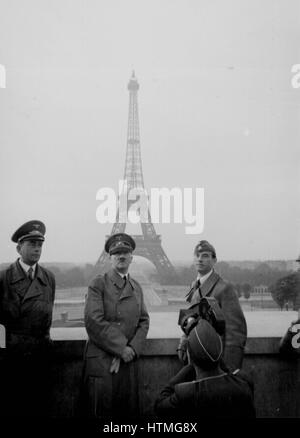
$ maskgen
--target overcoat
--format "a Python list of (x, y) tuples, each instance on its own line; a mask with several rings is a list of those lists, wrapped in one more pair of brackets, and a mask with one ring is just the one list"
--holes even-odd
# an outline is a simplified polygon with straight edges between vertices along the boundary
[(26, 275), (20, 264), (16, 261), (0, 273), (0, 324), (4, 325), (6, 330), (6, 348), (1, 351), (0, 372), (1, 393), (0, 416), (47, 416), (49, 412), (47, 406), (49, 397), (50, 347), (50, 331), (55, 293), (55, 279), (52, 273), (39, 265), (36, 266), (35, 278), (31, 281)]
[(55, 279), (52, 273), (38, 264), (36, 268), (36, 274), (34, 279), (31, 283), (17, 260), (5, 270), (0, 273), (0, 323), (4, 325), (6, 329), (7, 343), (7, 350), (13, 352), (28, 352), (34, 350), (37, 346), (50, 338), (50, 329), (52, 321), (52, 314), (55, 295)]
[[(225, 320), (224, 357), (224, 360), (229, 369), (234, 370), (242, 366), (244, 348), (247, 337), (247, 327), (244, 315), (239, 302), (238, 297), (233, 285), (224, 281), (214, 270), (213, 272), (201, 286), (201, 293), (202, 297), (214, 297), (217, 301), (223, 312)], [(196, 280), (193, 284), (191, 289), (187, 296), (187, 301), (193, 305), (200, 301), (200, 295), (196, 287)]]
[(85, 325), (88, 335), (88, 340), (84, 356), (84, 369), (83, 376), (84, 390), (89, 416), (102, 417), (106, 415), (137, 415), (138, 403), (138, 371), (136, 359), (129, 363), (125, 363), (121, 360), (119, 373), (110, 374), (110, 368), (114, 357), (119, 358), (125, 346), (129, 345), (134, 349), (137, 359), (140, 355), (149, 327), (149, 316), (144, 301), (142, 289), (138, 282), (128, 275), (128, 279), (125, 288), (123, 279), (114, 269), (103, 275), (98, 275), (91, 283), (88, 289), (84, 311)]

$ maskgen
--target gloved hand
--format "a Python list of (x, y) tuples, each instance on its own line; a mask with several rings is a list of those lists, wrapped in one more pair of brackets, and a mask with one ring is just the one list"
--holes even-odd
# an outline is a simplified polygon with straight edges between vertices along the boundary
[(116, 357), (114, 357), (112, 361), (112, 363), (110, 369), (110, 373), (118, 373), (120, 365), (120, 358)]
[(198, 319), (194, 317), (189, 317), (186, 322), (186, 325), (184, 327), (184, 333), (188, 336), (194, 326), (196, 325), (199, 319)]
[(187, 362), (187, 342), (188, 338), (187, 335), (183, 334), (181, 338), (178, 346), (177, 351), (176, 349), (178, 356), (179, 360), (184, 364), (188, 363)]

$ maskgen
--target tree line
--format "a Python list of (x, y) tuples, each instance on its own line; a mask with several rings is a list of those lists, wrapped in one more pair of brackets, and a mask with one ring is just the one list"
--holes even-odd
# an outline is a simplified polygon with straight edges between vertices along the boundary
[[(296, 272), (288, 271), (272, 268), (266, 263), (262, 262), (253, 269), (244, 268), (233, 266), (226, 262), (221, 261), (216, 264), (216, 271), (226, 280), (234, 284), (240, 298), (242, 296), (247, 299), (251, 296), (254, 286), (264, 285), (268, 287), (275, 302), (282, 308), (288, 303), (292, 305), (295, 310), (300, 309), (300, 271)], [(58, 265), (48, 266), (56, 278), (56, 283), (58, 288), (87, 287), (89, 283), (95, 274), (95, 270), (94, 265), (90, 264), (68, 267), (62, 267)], [(178, 285), (189, 286), (197, 275), (196, 268), (192, 265), (180, 267), (175, 266), (178, 276)], [(154, 272), (150, 276), (150, 280), (154, 281), (159, 283), (158, 273)]]
[[(243, 293), (253, 289), (254, 286), (265, 285), (269, 287), (282, 278), (292, 274), (292, 271), (285, 271), (272, 268), (266, 263), (261, 263), (254, 269), (249, 269), (233, 266), (226, 262), (218, 262), (215, 267), (217, 272), (226, 280), (238, 286), (239, 291)], [(57, 286), (62, 288), (87, 286), (95, 273), (94, 266), (88, 263), (84, 265), (68, 267), (60, 267), (59, 264), (47, 266), (55, 274)], [(178, 285), (189, 286), (197, 275), (197, 271), (193, 265), (181, 267), (175, 266), (178, 276)], [(154, 272), (150, 275), (150, 279), (159, 283), (158, 273)]]
[[(260, 285), (265, 285), (269, 287), (276, 281), (282, 277), (293, 272), (291, 271), (281, 270), (272, 268), (266, 263), (263, 262), (259, 264), (253, 269), (243, 268), (231, 265), (229, 263), (221, 261), (216, 264), (215, 269), (223, 279), (232, 283), (241, 285), (248, 284), (252, 287)], [(185, 267), (181, 267), (176, 269), (179, 275), (180, 284), (185, 285), (189, 285), (195, 278), (197, 274), (195, 267), (193, 265)]]
[[(82, 266), (75, 266), (68, 268), (62, 268), (58, 266), (53, 265), (49, 266), (49, 270), (55, 275), (56, 283), (57, 288), (64, 288), (83, 287), (87, 287), (94, 273), (94, 266), (91, 264), (86, 264)], [(46, 268), (48, 266), (45, 264)]]
[[(292, 305), (294, 310), (300, 309), (300, 272), (287, 271), (276, 268), (272, 268), (266, 263), (262, 262), (253, 269), (241, 268), (236, 266), (232, 266), (226, 262), (218, 262), (216, 265), (216, 271), (226, 280), (234, 284), (239, 297), (243, 296), (248, 300), (255, 285), (256, 286), (263, 285), (267, 286), (274, 300), (282, 310), (287, 304)], [(196, 270), (194, 266), (191, 266), (178, 269), (181, 284), (185, 285), (189, 285), (195, 278), (197, 274)]]

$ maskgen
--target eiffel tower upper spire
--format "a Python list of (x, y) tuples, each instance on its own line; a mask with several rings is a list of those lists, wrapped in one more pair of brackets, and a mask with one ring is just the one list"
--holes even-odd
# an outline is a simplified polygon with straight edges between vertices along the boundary
[(132, 76), (128, 84), (129, 96), (129, 110), (128, 119), (127, 142), (126, 156), (124, 178), (127, 182), (128, 192), (133, 188), (139, 188), (144, 189), (140, 143), (139, 123), (138, 108), (138, 98), (137, 96), (139, 88), (138, 82), (133, 71)]

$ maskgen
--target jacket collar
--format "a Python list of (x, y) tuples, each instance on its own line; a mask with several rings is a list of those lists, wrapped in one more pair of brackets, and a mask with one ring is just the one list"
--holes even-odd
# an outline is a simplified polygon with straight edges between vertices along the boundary
[(110, 279), (119, 289), (123, 288), (124, 282), (123, 278), (113, 269), (112, 269), (108, 271), (108, 275)]
[(123, 298), (133, 295), (134, 285), (129, 274), (127, 274), (127, 280), (128, 280), (125, 288), (123, 290), (124, 282), (124, 281), (122, 277), (113, 269), (111, 269), (107, 274), (110, 279), (114, 285), (118, 287), (118, 289), (123, 289), (122, 294), (121, 292), (120, 299)]
[(11, 277), (10, 281), (12, 284), (24, 279), (25, 277), (26, 279), (26, 275), (24, 271), (21, 267), (17, 259), (13, 264), (10, 265)]
[(23, 262), (21, 258), (19, 258), (18, 261), (19, 264), (24, 271), (25, 271), (26, 275), (28, 275), (28, 272), (30, 268), (31, 267), (33, 271), (34, 277), (35, 275), (36, 268), (37, 264), (36, 263), (33, 265), (32, 266), (28, 265), (24, 262)]
[(219, 281), (220, 277), (214, 270), (213, 272), (201, 286), (201, 292), (203, 297), (204, 297), (210, 294), (216, 283)]
[(38, 263), (36, 266), (36, 277), (39, 281), (45, 285), (47, 285), (47, 281), (45, 275), (45, 274), (40, 265)]
[[(201, 286), (201, 291), (202, 297), (209, 295), (212, 291), (216, 283), (219, 281), (220, 277), (214, 270), (213, 272)], [(198, 284), (198, 280), (196, 279), (192, 284), (190, 291), (188, 292), (186, 296), (186, 300), (189, 302), (194, 301), (196, 298), (199, 302), (200, 299), (200, 295), (199, 297), (199, 301), (198, 297), (194, 297), (194, 292), (196, 291)]]
[[(11, 278), (10, 283), (15, 283), (26, 278), (26, 275), (24, 271), (17, 259), (17, 261), (12, 264), (11, 267)], [(36, 273), (35, 277), (41, 281), (44, 285), (47, 285), (47, 281), (46, 281), (44, 272), (43, 272), (41, 267), (37, 264), (36, 267)]]
[(197, 279), (198, 280), (199, 280), (201, 285), (205, 283), (210, 276), (211, 276), (214, 271), (212, 268), (208, 273), (201, 277), (199, 273), (198, 272)]

